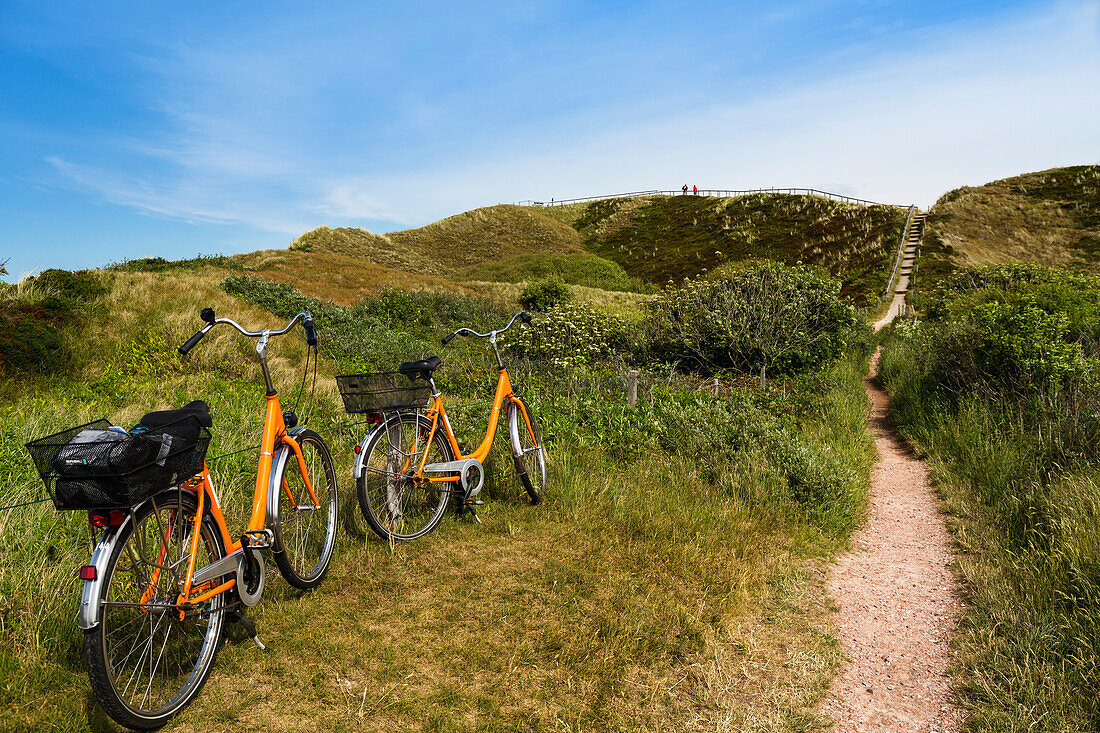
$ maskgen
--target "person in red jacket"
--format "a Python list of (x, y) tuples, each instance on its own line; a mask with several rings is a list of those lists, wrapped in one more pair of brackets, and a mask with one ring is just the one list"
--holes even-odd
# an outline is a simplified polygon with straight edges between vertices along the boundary
[(697, 195), (698, 193), (698, 189), (696, 185), (693, 185), (692, 187), (693, 195)]

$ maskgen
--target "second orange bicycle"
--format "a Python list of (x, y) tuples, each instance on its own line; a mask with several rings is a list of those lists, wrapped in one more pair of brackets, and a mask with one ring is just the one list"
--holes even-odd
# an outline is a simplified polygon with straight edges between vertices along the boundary
[(443, 361), (437, 356), (401, 364), (395, 372), (337, 376), (337, 381), (348, 412), (374, 415), (378, 422), (358, 446), (353, 472), (361, 511), (368, 524), (382, 539), (409, 540), (423, 536), (437, 526), (453, 497), (462, 511), (469, 511), (476, 518), (485, 471), (483, 465), (489, 454), (501, 416), (506, 421), (515, 471), (532, 505), (541, 502), (548, 480), (547, 455), (537, 423), (528, 403), (515, 392), (497, 347), (497, 337), (519, 319), (529, 324), (532, 318), (525, 312), (515, 313), (504, 328), (482, 333), (463, 327), (443, 338), (444, 346), (457, 336), (488, 338), (495, 357), (499, 373), (488, 425), (480, 446), (468, 454), (463, 452), (449, 422), (440, 390), (435, 385), (433, 374)]

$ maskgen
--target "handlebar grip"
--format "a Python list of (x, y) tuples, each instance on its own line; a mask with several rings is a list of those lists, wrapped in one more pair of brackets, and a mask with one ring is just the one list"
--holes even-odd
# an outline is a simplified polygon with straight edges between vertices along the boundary
[(207, 331), (208, 327), (198, 331), (181, 346), (177, 349), (180, 355), (185, 355), (199, 343)]
[(525, 312), (521, 312), (519, 315), (521, 320), (525, 323), (529, 325), (532, 321), (532, 317), (529, 313)]
[(457, 334), (457, 332), (450, 334), (442, 339), (442, 343), (443, 345), (447, 345)]
[(304, 320), (303, 325), (306, 335), (307, 345), (316, 347), (318, 343), (316, 328), (314, 320), (308, 315)]

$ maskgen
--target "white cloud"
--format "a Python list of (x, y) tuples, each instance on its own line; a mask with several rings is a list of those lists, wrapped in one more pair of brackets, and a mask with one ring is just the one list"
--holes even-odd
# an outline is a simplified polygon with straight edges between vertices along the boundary
[[(239, 223), (292, 235), (321, 223), (412, 226), (481, 205), (531, 198), (560, 198), (697, 184), (703, 188), (816, 187), (882, 201), (928, 205), (947, 189), (1047, 167), (1100, 161), (1100, 2), (1061, 5), (993, 27), (969, 25), (928, 29), (899, 38), (897, 52), (864, 58), (860, 66), (829, 76), (819, 68), (805, 67), (803, 85), (788, 83), (782, 92), (739, 99), (719, 99), (671, 114), (633, 119), (624, 111), (579, 110), (554, 137), (533, 134), (544, 122), (498, 130), (455, 130), (449, 153), (403, 168), (375, 152), (369, 124), (349, 117), (340, 126), (326, 119), (324, 83), (312, 88), (309, 73), (287, 63), (271, 69), (262, 58), (228, 52), (207, 57), (187, 48), (166, 68), (160, 103), (174, 125), (164, 140), (126, 143), (145, 158), (161, 161), (141, 177), (51, 158), (51, 165), (73, 185), (96, 191), (107, 201), (153, 214), (195, 221)], [(432, 119), (441, 112), (428, 104), (417, 118)], [(410, 160), (420, 138), (406, 141)], [(470, 149), (497, 151), (476, 158)]]

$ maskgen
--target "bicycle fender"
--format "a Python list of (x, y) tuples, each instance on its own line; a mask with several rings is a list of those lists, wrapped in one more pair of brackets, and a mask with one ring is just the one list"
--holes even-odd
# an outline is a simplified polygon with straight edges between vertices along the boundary
[(364, 468), (364, 463), (367, 458), (367, 446), (377, 431), (385, 428), (386, 421), (380, 423), (367, 432), (360, 445), (352, 469), (352, 473), (353, 483), (359, 480)]
[[(281, 491), (281, 480), (290, 456), (293, 455), (293, 451), (286, 445), (280, 445), (275, 451), (272, 460), (272, 468), (269, 480), (267, 503), (267, 522), (269, 527), (279, 523), (279, 491)], [(281, 553), (286, 551), (279, 537), (271, 548), (273, 552)], [(287, 431), (292, 438), (304, 431), (304, 426)]]
[(106, 528), (97, 543), (88, 564), (96, 568), (95, 579), (84, 581), (77, 617), (77, 624), (80, 629), (87, 631), (95, 628), (101, 622), (102, 596), (102, 580), (106, 572), (119, 534), (132, 520), (132, 514), (128, 513), (121, 525)]

